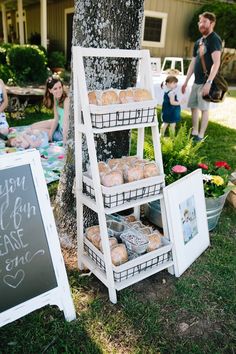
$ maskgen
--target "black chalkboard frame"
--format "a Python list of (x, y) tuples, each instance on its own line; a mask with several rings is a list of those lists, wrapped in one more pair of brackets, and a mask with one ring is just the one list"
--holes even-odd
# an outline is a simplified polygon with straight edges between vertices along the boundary
[[(8, 170), (10, 176), (12, 168), (24, 166), (28, 168), (29, 166), (32, 174), (32, 179), (37, 197), (40, 212), (43, 223), (52, 265), (54, 271), (56, 282), (54, 284), (53, 288), (12, 307), (0, 313), (0, 327), (18, 319), (26, 315), (31, 312), (47, 305), (57, 305), (64, 313), (65, 319), (70, 322), (76, 318), (75, 310), (71, 294), (66, 271), (56, 227), (46, 183), (41, 163), (39, 151), (33, 149), (0, 156), (0, 175), (1, 175), (1, 171)], [(1, 299), (1, 293), (0, 295), (0, 302), (5, 300)], [(1, 184), (1, 177), (0, 178), (0, 186)]]

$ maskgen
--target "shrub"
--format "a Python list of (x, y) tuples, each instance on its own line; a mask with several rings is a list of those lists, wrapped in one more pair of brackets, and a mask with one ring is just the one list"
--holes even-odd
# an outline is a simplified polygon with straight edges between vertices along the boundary
[(7, 62), (10, 68), (14, 74), (18, 83), (18, 84), (35, 83), (44, 83), (47, 77), (46, 57), (43, 51), (38, 48), (37, 46), (33, 45), (15, 45), (8, 51), (7, 58)]
[(53, 51), (49, 53), (48, 58), (48, 64), (50, 68), (55, 68), (57, 67), (64, 68), (65, 66), (66, 61), (63, 52), (57, 51)]
[(12, 44), (4, 43), (0, 45), (0, 64), (4, 64), (4, 66), (7, 62), (7, 55), (8, 51), (12, 48), (13, 45)]
[(15, 78), (14, 77), (14, 76), (12, 72), (8, 66), (6, 65), (0, 64), (0, 77), (6, 85), (7, 84), (8, 84), (9, 79)]

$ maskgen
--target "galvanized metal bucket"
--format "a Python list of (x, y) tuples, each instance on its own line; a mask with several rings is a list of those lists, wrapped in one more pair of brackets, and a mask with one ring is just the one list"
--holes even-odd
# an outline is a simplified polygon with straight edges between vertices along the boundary
[[(225, 203), (226, 197), (227, 199), (228, 192), (223, 195), (217, 198), (205, 198), (206, 206), (207, 219), (208, 223), (208, 227), (209, 231), (213, 230), (216, 226)], [(153, 223), (155, 225), (162, 228), (163, 227), (162, 222), (160, 206), (160, 202), (159, 200), (157, 201), (151, 202), (145, 205), (145, 215), (149, 221)]]
[(146, 218), (152, 223), (157, 226), (163, 228), (161, 213), (160, 205), (160, 201), (158, 199), (157, 201), (151, 202), (145, 205), (144, 211), (145, 213)]
[(216, 226), (218, 222), (219, 218), (225, 203), (226, 197), (227, 199), (228, 192), (217, 198), (205, 198), (206, 203), (207, 219), (208, 223), (208, 227), (209, 231), (213, 230)]

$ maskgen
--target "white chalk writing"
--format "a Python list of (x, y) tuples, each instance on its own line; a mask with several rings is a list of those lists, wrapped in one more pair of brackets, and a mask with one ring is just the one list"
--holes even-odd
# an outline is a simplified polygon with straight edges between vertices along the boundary
[(46, 252), (42, 249), (41, 249), (32, 254), (30, 251), (27, 251), (24, 256), (17, 256), (14, 258), (10, 259), (6, 259), (5, 263), (6, 265), (6, 269), (7, 271), (11, 271), (21, 265), (23, 265), (31, 263), (31, 262), (36, 255), (41, 256), (43, 256), (45, 253)]
[(30, 219), (31, 215), (36, 215), (36, 210), (35, 206), (31, 205), (31, 203), (29, 202), (23, 203), (22, 199), (21, 197), (17, 197), (15, 201), (12, 213), (10, 215), (10, 219), (13, 219), (14, 226), (17, 230), (20, 227), (22, 219), (22, 216), (25, 215), (26, 217), (26, 218)]

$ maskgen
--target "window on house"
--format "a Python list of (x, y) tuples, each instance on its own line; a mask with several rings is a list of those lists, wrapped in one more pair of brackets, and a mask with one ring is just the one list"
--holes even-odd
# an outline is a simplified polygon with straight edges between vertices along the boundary
[(143, 46), (156, 47), (164, 47), (165, 45), (166, 26), (167, 24), (167, 14), (165, 13), (156, 12), (152, 11), (146, 11), (144, 12), (143, 33), (143, 39), (142, 44)]

